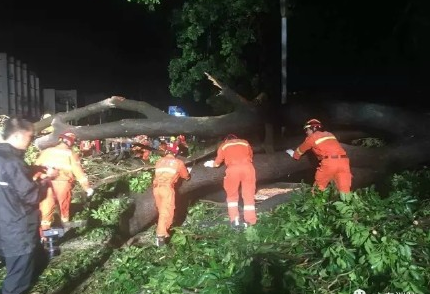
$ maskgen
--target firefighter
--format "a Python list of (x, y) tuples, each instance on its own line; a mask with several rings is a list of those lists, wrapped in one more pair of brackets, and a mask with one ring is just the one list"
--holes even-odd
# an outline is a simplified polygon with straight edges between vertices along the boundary
[(159, 247), (165, 245), (166, 240), (169, 236), (169, 230), (174, 218), (175, 204), (175, 192), (174, 187), (179, 178), (186, 180), (190, 179), (191, 168), (186, 169), (184, 162), (181, 160), (176, 158), (172, 151), (166, 150), (163, 157), (158, 160), (155, 165), (155, 172), (153, 184), (153, 192), (158, 213), (158, 222), (156, 230), (156, 245)]
[[(205, 161), (204, 166), (209, 167), (219, 167), (224, 162), (226, 166), (224, 181), (223, 185), (226, 192), (227, 198), (228, 212), (231, 224), (234, 229), (239, 229), (250, 225), (254, 225), (257, 221), (255, 205), (256, 176), (253, 161), (253, 151), (248, 141), (243, 139), (239, 139), (236, 135), (230, 134), (225, 139), (223, 143), (218, 147), (216, 160)], [(241, 220), (238, 207), (239, 199), (239, 188), (241, 185), (243, 204), (243, 220)]]
[(79, 146), (80, 151), (83, 156), (89, 156), (91, 153), (91, 141), (89, 140), (81, 140)]
[(142, 135), (139, 141), (142, 145), (146, 146), (148, 148), (141, 148), (141, 153), (142, 151), (141, 157), (143, 161), (149, 161), (151, 153), (151, 149), (150, 151), (151, 146), (150, 142), (147, 136), (146, 135)]
[(315, 184), (319, 190), (324, 190), (332, 179), (334, 181), (337, 188), (341, 193), (350, 193), (352, 177), (350, 170), (350, 163), (346, 152), (334, 135), (331, 133), (323, 130), (323, 125), (318, 119), (311, 119), (305, 123), (303, 128), (305, 131), (307, 136), (305, 140), (295, 151), (291, 149), (286, 150), (286, 153), (297, 160), (307, 151), (311, 149), (320, 161), (319, 166), (316, 171), (315, 178)]
[(149, 140), (147, 136), (145, 135), (139, 135), (134, 138), (134, 141), (141, 145), (136, 145), (132, 147), (132, 149), (134, 156), (140, 158), (144, 161), (149, 161), (151, 153), (151, 145)]
[(189, 147), (187, 143), (184, 135), (180, 135), (177, 137), (178, 147), (178, 155), (180, 155), (184, 157), (188, 157), (189, 155)]
[(160, 139), (160, 143), (158, 147), (158, 150), (163, 154), (165, 153), (168, 148), (167, 142), (166, 141), (164, 137), (161, 137)]
[(171, 151), (174, 155), (177, 155), (179, 151), (178, 140), (177, 142), (176, 137), (172, 136), (170, 137), (170, 141), (168, 145), (167, 144), (167, 149)]
[(43, 150), (40, 154), (36, 161), (36, 165), (40, 165), (49, 168), (57, 169), (59, 173), (52, 181), (52, 186), (48, 188), (46, 197), (40, 202), (41, 220), (41, 230), (46, 230), (51, 227), (56, 201), (58, 202), (60, 210), (62, 225), (66, 226), (69, 221), (70, 215), (69, 209), (71, 200), (71, 192), (76, 179), (80, 183), (81, 187), (85, 190), (88, 197), (92, 196), (95, 191), (91, 187), (87, 177), (81, 166), (79, 155), (72, 150), (76, 137), (73, 133), (67, 132), (59, 135), (59, 140), (57, 145)]

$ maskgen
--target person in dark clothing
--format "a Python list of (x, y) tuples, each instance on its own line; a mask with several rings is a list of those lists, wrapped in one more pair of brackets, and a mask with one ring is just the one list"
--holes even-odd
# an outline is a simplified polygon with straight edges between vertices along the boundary
[(7, 273), (2, 286), (1, 294), (20, 294), (29, 289), (33, 277), (35, 261), (34, 253), (40, 239), (39, 234), (39, 200), (49, 182), (49, 178), (54, 175), (55, 171), (48, 172), (43, 180), (33, 180), (32, 169), (24, 162), (24, 155), (33, 138), (33, 124), (27, 120), (15, 118), (10, 118), (5, 122), (0, 143), (0, 254), (5, 264)]

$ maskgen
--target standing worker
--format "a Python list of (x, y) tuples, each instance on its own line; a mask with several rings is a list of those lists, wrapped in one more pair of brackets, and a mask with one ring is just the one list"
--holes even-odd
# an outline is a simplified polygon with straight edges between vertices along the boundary
[(0, 255), (5, 263), (6, 269), (6, 276), (3, 282), (0, 292), (4, 294), (22, 294), (30, 287), (35, 265), (35, 251), (39, 241), (38, 229), (39, 223), (39, 203), (50, 177), (56, 175), (48, 173), (48, 178), (40, 181), (34, 181), (29, 167), (24, 160), (24, 154), (31, 142), (34, 131), (32, 123), (24, 119), (10, 118), (4, 124), (0, 149), (0, 164), (1, 168), (0, 177)]
[(180, 135), (177, 137), (178, 147), (178, 155), (185, 157), (188, 157), (189, 155), (189, 147), (186, 141), (186, 139), (184, 135)]
[(179, 151), (178, 141), (177, 140), (175, 136), (171, 136), (170, 139), (170, 141), (167, 147), (167, 149), (171, 151), (174, 155), (177, 155)]
[(179, 178), (186, 180), (190, 179), (191, 168), (186, 169), (184, 162), (181, 160), (176, 158), (172, 151), (166, 150), (163, 157), (158, 160), (155, 165), (155, 172), (153, 184), (153, 193), (155, 198), (155, 202), (158, 212), (158, 222), (156, 230), (156, 245), (159, 247), (165, 245), (166, 238), (169, 237), (168, 231), (173, 222), (175, 207), (175, 192), (174, 187)]
[[(204, 166), (209, 167), (219, 167), (224, 162), (226, 166), (224, 181), (223, 185), (226, 192), (227, 198), (228, 212), (231, 224), (234, 229), (238, 229), (242, 226), (254, 225), (257, 221), (255, 206), (256, 175), (253, 163), (253, 152), (252, 148), (247, 140), (241, 139), (231, 133), (225, 139), (223, 143), (218, 147), (216, 160), (205, 161)], [(239, 187), (241, 187), (243, 200), (244, 222), (240, 220), (238, 205), (239, 201)]]
[(71, 192), (76, 179), (80, 183), (81, 187), (85, 190), (88, 197), (92, 196), (94, 192), (90, 185), (87, 177), (81, 166), (79, 155), (72, 150), (76, 137), (73, 133), (67, 132), (60, 135), (58, 143), (56, 146), (44, 149), (36, 160), (36, 165), (44, 166), (49, 168), (53, 168), (59, 171), (59, 175), (52, 180), (52, 186), (48, 188), (46, 198), (40, 203), (41, 219), (41, 230), (45, 230), (50, 229), (57, 200), (60, 208), (61, 220), (63, 226), (67, 226), (70, 218), (70, 214)]
[(315, 175), (315, 184), (319, 190), (324, 190), (332, 179), (334, 181), (336, 186), (340, 193), (350, 193), (352, 177), (350, 170), (350, 163), (346, 152), (334, 135), (328, 131), (323, 131), (323, 127), (320, 121), (316, 119), (311, 119), (305, 123), (303, 128), (305, 131), (307, 136), (305, 140), (295, 151), (291, 149), (286, 150), (286, 153), (297, 160), (307, 151), (311, 149), (320, 161), (320, 162)]

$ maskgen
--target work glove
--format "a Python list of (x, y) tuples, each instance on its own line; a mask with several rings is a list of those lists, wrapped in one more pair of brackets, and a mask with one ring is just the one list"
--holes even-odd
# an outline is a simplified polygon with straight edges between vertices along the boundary
[(205, 167), (214, 167), (214, 160), (208, 160), (210, 161), (206, 161), (204, 164)]
[(56, 178), (59, 174), (59, 170), (55, 168), (51, 167), (48, 167), (46, 171), (46, 175), (50, 178)]
[(187, 167), (188, 173), (191, 173), (192, 169), (192, 167)]
[(295, 151), (291, 149), (287, 149), (286, 152), (289, 156), (293, 157), (294, 152)]
[(91, 197), (94, 193), (94, 189), (92, 188), (88, 188), (86, 191), (86, 193), (87, 197)]

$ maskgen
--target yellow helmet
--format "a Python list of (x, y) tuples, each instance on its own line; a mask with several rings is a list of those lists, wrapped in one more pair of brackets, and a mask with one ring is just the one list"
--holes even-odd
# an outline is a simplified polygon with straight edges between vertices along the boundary
[(175, 136), (171, 136), (170, 139), (171, 142), (176, 141), (176, 137)]

